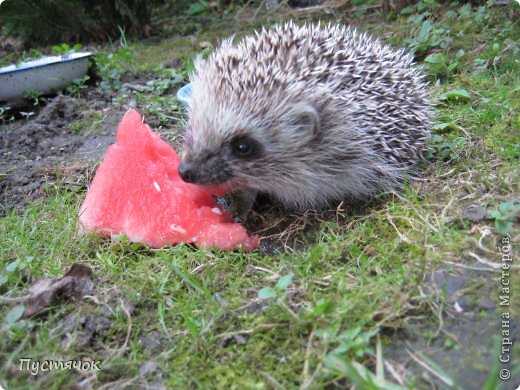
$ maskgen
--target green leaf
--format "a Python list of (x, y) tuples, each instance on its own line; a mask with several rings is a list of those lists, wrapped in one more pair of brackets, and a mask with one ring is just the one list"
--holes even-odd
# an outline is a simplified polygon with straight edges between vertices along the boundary
[(507, 236), (512, 228), (512, 222), (507, 221), (502, 219), (495, 219), (495, 226), (496, 228), (500, 233)]
[(509, 200), (509, 201), (502, 202), (499, 206), (499, 210), (502, 214), (506, 214), (514, 212), (517, 212), (520, 208), (520, 204), (515, 205), (514, 203), (513, 205), (513, 200)]
[(460, 64), (456, 61), (452, 63), (448, 66), (447, 71), (450, 73), (454, 71), (459, 65)]
[(139, 242), (136, 243), (132, 243), (130, 246), (131, 251), (136, 251), (140, 249), (145, 247), (146, 246), (141, 243), (137, 243)]
[[(445, 123), (440, 123), (436, 124), (433, 126), (431, 127), (435, 130), (443, 130), (449, 128), (453, 126), (453, 123), (451, 122), (443, 122)], [(442, 141), (442, 137), (438, 135), (434, 135), (432, 138), (432, 140), (433, 140), (437, 139), (438, 140), (433, 142), (438, 142)]]
[(10, 273), (15, 272), (18, 267), (20, 263), (20, 260), (17, 260), (11, 263), (6, 266), (5, 271), (9, 272)]
[(258, 291), (258, 298), (261, 299), (269, 299), (277, 297), (277, 292), (275, 288), (270, 287), (266, 287), (261, 289)]
[(472, 99), (468, 92), (464, 89), (453, 89), (455, 90), (448, 91), (440, 95), (439, 99), (442, 100), (458, 99), (463, 100), (468, 100)]
[(329, 353), (325, 359), (325, 366), (332, 371), (346, 377), (351, 383), (356, 385), (356, 388), (371, 390), (404, 390), (405, 388), (396, 384), (394, 384), (383, 379), (378, 379), (372, 372), (362, 365), (354, 361), (350, 362), (340, 355)]
[(200, 333), (200, 327), (197, 321), (191, 318), (190, 313), (184, 312), (182, 312), (185, 322), (188, 329), (193, 335), (198, 336)]
[(349, 341), (353, 340), (360, 334), (362, 329), (359, 327), (354, 327), (356, 328), (349, 329), (342, 332), (338, 337), (340, 339), (344, 341)]
[(203, 1), (199, 1), (199, 2), (191, 4), (187, 12), (188, 15), (192, 16), (206, 12), (210, 9), (207, 3)]
[(315, 302), (314, 313), (316, 315), (321, 315), (326, 313), (332, 305), (332, 304), (333, 303), (322, 298)]
[(510, 209), (512, 205), (512, 201), (504, 201), (506, 202), (502, 202), (499, 206), (499, 211), (503, 213), (506, 213)]
[(191, 275), (184, 272), (178, 267), (174, 265), (171, 265), (171, 267), (174, 272), (178, 276), (194, 289), (200, 293), (207, 296), (207, 297), (211, 297), (211, 294), (207, 288), (202, 284), (197, 281), (197, 279), (192, 276)]
[(463, 49), (459, 49), (456, 54), (456, 58), (461, 58), (465, 55), (465, 51)]
[(276, 284), (276, 288), (280, 290), (286, 290), (287, 288), (290, 284), (292, 282), (293, 274), (289, 274), (282, 277), (278, 280)]
[(424, 60), (425, 62), (433, 64), (441, 64), (446, 62), (447, 60), (446, 56), (444, 54), (440, 53), (435, 53), (428, 55)]
[(425, 20), (422, 25), (418, 34), (418, 39), (423, 42), (427, 40), (431, 30), (432, 30), (433, 26), (431, 22), (429, 20)]
[(408, 6), (408, 7), (403, 8), (401, 11), (401, 15), (408, 15), (413, 13), (413, 8)]
[(502, 213), (501, 213), (497, 210), (491, 210), (490, 212), (489, 210), (489, 215), (491, 218), (500, 219), (502, 218)]
[(329, 353), (325, 359), (325, 366), (329, 369), (336, 372), (341, 374), (349, 379), (352, 383), (356, 385), (360, 388), (367, 388), (366, 385), (367, 385), (366, 381), (354, 368), (351, 363), (342, 357), (335, 354)]
[(21, 318), (25, 311), (25, 305), (20, 304), (14, 307), (8, 312), (4, 319), (5, 323), (9, 325), (11, 325)]
[(432, 137), (432, 142), (435, 143), (439, 143), (443, 141), (443, 137), (441, 135), (435, 134)]

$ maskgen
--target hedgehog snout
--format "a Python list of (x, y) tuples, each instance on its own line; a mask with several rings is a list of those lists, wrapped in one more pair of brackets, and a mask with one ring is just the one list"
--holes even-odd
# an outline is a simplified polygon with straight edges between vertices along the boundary
[(181, 162), (178, 168), (179, 175), (184, 182), (203, 185), (217, 185), (225, 182), (231, 178), (231, 170), (224, 160), (216, 154), (207, 154), (205, 153), (201, 156), (194, 156), (190, 154), (186, 155)]
[(195, 176), (194, 178), (194, 173), (192, 165), (183, 160), (180, 165), (179, 164), (178, 171), (179, 175), (184, 182), (190, 183), (194, 182)]

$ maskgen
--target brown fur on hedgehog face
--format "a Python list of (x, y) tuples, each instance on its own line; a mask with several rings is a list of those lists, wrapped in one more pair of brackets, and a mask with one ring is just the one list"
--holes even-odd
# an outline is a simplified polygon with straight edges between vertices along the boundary
[(222, 107), (217, 121), (212, 117), (201, 115), (192, 118), (186, 133), (185, 152), (180, 172), (185, 181), (203, 185), (225, 185), (237, 189), (242, 187), (263, 191), (267, 182), (273, 184), (273, 179), (283, 177), (285, 182), (288, 172), (299, 170), (295, 165), (303, 163), (297, 158), (288, 161), (282, 157), (288, 154), (295, 156), (302, 155), (304, 164), (310, 154), (309, 146), (319, 133), (319, 114), (310, 103), (295, 102), (277, 115), (268, 112), (265, 120), (257, 113), (249, 113), (248, 119), (240, 121), (237, 114), (229, 107)]

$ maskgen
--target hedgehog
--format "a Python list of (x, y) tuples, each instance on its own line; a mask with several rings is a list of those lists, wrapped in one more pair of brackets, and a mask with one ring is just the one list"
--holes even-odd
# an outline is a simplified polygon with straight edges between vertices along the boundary
[(188, 106), (182, 158), (178, 173), (184, 181), (205, 186), (222, 186), (233, 192), (246, 194), (253, 199), (256, 193), (264, 193), (291, 210), (323, 209), (343, 200), (364, 200), (382, 192), (397, 191), (413, 178), (430, 138), (432, 107), (425, 78), (409, 55), (402, 49), (396, 50), (349, 26), (314, 24), (297, 25), (293, 22), (286, 22), (245, 37), (236, 45), (230, 37), (206, 59), (198, 59), (190, 76), (191, 96)]

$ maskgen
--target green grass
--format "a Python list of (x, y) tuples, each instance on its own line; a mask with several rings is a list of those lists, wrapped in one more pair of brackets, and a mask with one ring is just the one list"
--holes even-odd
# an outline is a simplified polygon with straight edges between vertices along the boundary
[[(447, 307), (445, 293), (429, 289), (426, 277), (438, 268), (454, 271), (464, 267), (484, 267), (467, 253), (472, 252), (498, 263), (493, 242), (500, 237), (490, 219), (475, 225), (458, 217), (461, 206), (478, 202), (493, 211), (505, 200), (518, 198), (519, 90), (519, 65), (513, 49), (501, 53), (499, 61), (485, 69), (475, 65), (475, 58), (488, 59), (497, 55), (490, 46), (496, 41), (502, 47), (518, 38), (518, 26), (501, 29), (504, 9), (488, 8), (490, 18), (479, 23), (489, 29), (482, 33), (458, 16), (442, 22), (449, 26), (453, 40), (445, 53), (465, 50), (459, 70), (432, 88), (436, 96), (454, 89), (466, 89), (471, 99), (440, 101), (437, 116), (439, 142), (421, 180), (403, 193), (388, 196), (361, 210), (284, 217), (295, 231), (277, 241), (274, 254), (207, 251), (184, 245), (158, 250), (124, 243), (112, 243), (93, 235), (76, 237), (77, 214), (83, 195), (50, 183), (47, 197), (19, 212), (14, 211), (0, 220), (0, 291), (4, 298), (24, 295), (35, 279), (60, 277), (76, 262), (93, 268), (95, 289), (93, 296), (77, 301), (56, 302), (44, 316), (0, 323), (0, 377), (7, 388), (64, 388), (88, 380), (94, 388), (136, 387), (157, 382), (169, 388), (322, 388), (356, 383), (358, 388), (397, 388), (400, 379), (404, 388), (422, 388), (455, 376), (457, 369), (451, 361), (435, 361), (418, 351), (413, 355), (438, 374), (423, 375), (417, 366), (395, 375), (383, 363), (397, 361), (392, 345), (408, 332), (417, 331), (427, 346), (442, 339), (448, 355), (463, 347), (446, 326), (453, 309)], [(158, 65), (170, 62), (169, 50), (181, 59), (193, 54), (185, 39), (180, 48), (174, 42), (131, 44), (122, 58), (133, 61), (133, 72), (164, 76)], [(18, 369), (20, 358), (68, 360), (86, 358), (101, 361), (101, 372), (49, 371), (34, 376)], [(160, 123), (170, 123), (160, 115), (179, 110), (170, 100), (157, 100), (164, 92), (160, 83), (140, 95), (145, 112)], [(370, 25), (374, 35), (383, 30), (399, 45), (415, 30), (403, 17), (382, 26)], [(518, 322), (520, 313), (517, 288), (512, 291), (510, 312)], [(121, 68), (105, 62), (114, 89), (121, 75)], [(78, 124), (76, 131), (89, 131), (99, 118), (94, 117)], [(491, 299), (498, 303), (498, 274), (492, 274)], [(477, 301), (481, 279), (464, 288)], [(150, 360), (158, 366), (152, 373), (140, 373), (140, 368)], [(0, 312), (5, 317), (16, 305), (2, 301)], [(493, 387), (497, 373), (489, 367), (483, 367)], [(511, 286), (520, 286), (520, 273), (512, 271)], [(510, 237), (518, 237), (518, 221), (511, 226)], [(469, 11), (474, 23), (478, 23), (481, 11)], [(512, 359), (519, 362), (519, 348), (515, 346)], [(441, 157), (443, 147), (456, 152)], [(471, 355), (463, 364), (472, 365)]]

